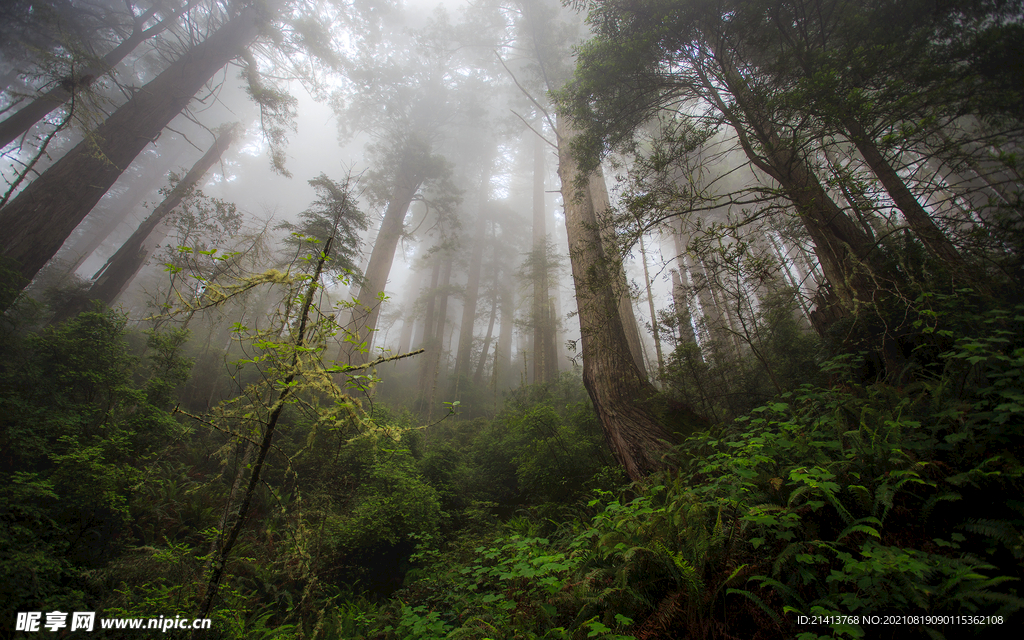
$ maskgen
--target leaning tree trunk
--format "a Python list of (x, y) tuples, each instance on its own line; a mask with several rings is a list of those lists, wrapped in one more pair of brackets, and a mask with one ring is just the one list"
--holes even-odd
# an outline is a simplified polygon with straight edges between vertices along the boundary
[(595, 225), (602, 242), (601, 250), (605, 260), (614, 265), (606, 274), (614, 280), (610, 281), (616, 294), (618, 313), (634, 363), (641, 375), (647, 380), (648, 374), (645, 363), (643, 345), (633, 306), (622, 257), (614, 237), (614, 230), (607, 220), (602, 219), (610, 209), (610, 201), (602, 169), (598, 168), (588, 178), (588, 196), (590, 200), (590, 207), (593, 211)]
[(258, 35), (258, 11), (248, 6), (212, 36), (183, 55), (155, 79), (139, 90), (88, 137), (53, 165), (0, 211), (0, 227), (6, 231), (2, 246), (3, 257), (13, 262), (27, 284), (58, 250), (64, 241), (141, 151), (156, 138), (167, 124), (184, 109), (195, 93), (220, 69), (239, 54)]
[(87, 66), (76, 73), (75, 77), (68, 78), (34, 100), (0, 123), (0, 148), (5, 147), (17, 138), (27, 132), (45, 116), (70, 100), (75, 91), (87, 87), (118, 64), (140, 44), (164, 31), (180, 17), (195, 1), (186, 4), (154, 26), (148, 29), (143, 28), (144, 23), (154, 15), (160, 6), (157, 2), (146, 14), (134, 17), (135, 25), (131, 34), (95, 64)]
[(155, 232), (166, 217), (175, 209), (213, 165), (218, 161), (237, 135), (237, 127), (232, 126), (222, 131), (210, 148), (136, 230), (133, 234), (94, 276), (94, 282), (87, 295), (91, 298), (100, 300), (109, 305), (114, 302), (137, 275), (165, 234)]
[(380, 313), (381, 301), (379, 297), (385, 289), (399, 241), (402, 235), (406, 214), (422, 182), (422, 177), (416, 169), (411, 153), (407, 153), (400, 164), (393, 189), (360, 286), (354, 297), (359, 304), (353, 308), (350, 319), (345, 329), (346, 339), (339, 353), (339, 360), (347, 364), (356, 365), (368, 362)]
[[(786, 196), (793, 204), (800, 219), (815, 245), (815, 251), (825, 276), (846, 309), (852, 309), (856, 301), (865, 302), (871, 300), (875, 288), (866, 272), (879, 276), (882, 269), (873, 268), (877, 262), (874, 243), (830, 198), (806, 162), (787, 142), (783, 141), (759, 100), (752, 94), (743, 78), (727, 58), (715, 52), (726, 82), (736, 101), (735, 107), (725, 104), (714, 84), (698, 69), (708, 97), (725, 116), (736, 132), (741, 146), (752, 163), (780, 184)], [(750, 140), (743, 118), (748, 121), (755, 141)]]
[(929, 252), (952, 267), (962, 268), (963, 260), (956, 248), (943, 233), (911, 192), (897, 172), (882, 154), (875, 143), (857, 120), (848, 116), (843, 121), (851, 140), (865, 160), (868, 166), (879, 180), (910, 226)]
[(616, 286), (622, 264), (607, 257), (590, 193), (591, 176), (582, 176), (569, 148), (573, 132), (562, 117), (558, 120), (559, 166), (572, 271), (576, 294), (581, 332), (584, 383), (596, 409), (608, 445), (631, 479), (636, 480), (662, 467), (662, 456), (674, 439), (674, 435), (653, 416), (643, 403), (655, 394), (655, 390), (638, 366), (631, 352), (619, 310), (620, 294)]
[(143, 200), (143, 198), (161, 183), (184, 149), (178, 146), (174, 152), (157, 154), (157, 159), (149, 166), (140, 167), (140, 177), (131, 181), (130, 186), (104, 210), (99, 207), (95, 208), (79, 227), (81, 230), (79, 239), (69, 247), (63, 247), (56, 257), (69, 256), (66, 273), (74, 275), (85, 262), (129, 216)]

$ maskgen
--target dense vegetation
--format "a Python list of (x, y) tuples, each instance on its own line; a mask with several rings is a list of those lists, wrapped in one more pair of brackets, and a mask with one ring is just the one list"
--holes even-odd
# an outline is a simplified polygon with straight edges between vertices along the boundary
[[(3, 110), (49, 96), (45, 113), (0, 121), (14, 168), (0, 206), (0, 365), (0, 638), (29, 636), (25, 613), (96, 612), (100, 619), (212, 620), (207, 630), (162, 629), (167, 638), (582, 640), (983, 637), (1019, 627), (1024, 606), (1024, 245), (1021, 56), (1023, 8), (1020, 1), (592, 0), (562, 10), (542, 0), (480, 2), (454, 23), (443, 10), (412, 28), (380, 4), (286, 0), (134, 4), (94, 0), (11, 4), (24, 38), (0, 37), (0, 59), (37, 69), (9, 74)], [(343, 144), (361, 134), (369, 169), (337, 180), (326, 169), (308, 181), (314, 200), (273, 224), (204, 191), (230, 179), (202, 180), (245, 128), (197, 126), (217, 139), (189, 173), (171, 175), (160, 201), (90, 280), (76, 272), (163, 178), (174, 160), (143, 151), (217, 71), (236, 58), (259, 121), (255, 144), (286, 175), (284, 145), (297, 101), (284, 90), (287, 73), (334, 110)], [(120, 41), (146, 83), (118, 102), (97, 52)], [(551, 221), (549, 156), (557, 157), (564, 237), (545, 228)], [(89, 213), (116, 181), (126, 204), (106, 220)], [(400, 305), (386, 291), (398, 255), (411, 265)], [(570, 36), (585, 12), (590, 36), (570, 53)], [(96, 625), (98, 639), (148, 633)], [(66, 239), (90, 246), (80, 256), (58, 253)]]
[[(214, 608), (212, 637), (465, 638), (761, 637), (889, 635), (893, 628), (880, 624), (799, 625), (796, 616), (868, 615), (986, 616), (1009, 628), (1024, 600), (1018, 596), (1024, 554), (1024, 468), (1019, 461), (1024, 400), (1024, 306), (1009, 307), (963, 292), (922, 296), (916, 303), (919, 375), (898, 386), (865, 375), (862, 356), (842, 353), (822, 362), (814, 381), (800, 384), (735, 418), (693, 434), (669, 454), (670, 469), (631, 486), (612, 462), (579, 378), (567, 373), (556, 383), (520, 388), (490, 417), (463, 421), (456, 412), (425, 430), (407, 413), (326, 405), (329, 395), (309, 388), (285, 410), (278, 437)], [(6, 612), (98, 610), (109, 616), (193, 616), (215, 546), (252, 457), (244, 412), (227, 404), (205, 420), (183, 418), (173, 399), (191, 370), (185, 331), (129, 331), (118, 313), (99, 309), (33, 333), (6, 322), (3, 337), (3, 563)], [(937, 617), (899, 626), (900, 637), (991, 633), (985, 624)], [(731, 387), (742, 394), (745, 377), (737, 373)]]

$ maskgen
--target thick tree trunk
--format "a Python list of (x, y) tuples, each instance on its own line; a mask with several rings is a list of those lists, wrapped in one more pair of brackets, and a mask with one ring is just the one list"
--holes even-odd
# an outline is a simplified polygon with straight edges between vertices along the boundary
[(599, 168), (588, 177), (590, 204), (598, 234), (602, 242), (601, 253), (609, 263), (608, 276), (612, 278), (610, 282), (617, 297), (617, 307), (621, 322), (635, 366), (644, 378), (648, 378), (644, 355), (644, 351), (622, 258), (614, 234), (614, 230), (603, 218), (610, 207), (608, 192), (602, 170)]
[[(723, 101), (713, 83), (702, 77), (709, 98), (727, 118), (737, 133), (741, 145), (751, 162), (779, 183), (814, 243), (819, 264), (845, 308), (853, 308), (854, 301), (870, 301), (875, 289), (867, 273), (882, 271), (873, 267), (877, 261), (873, 242), (829, 197), (804, 159), (778, 135), (774, 124), (764, 112), (758, 99), (749, 92), (746, 82), (726, 58), (718, 54), (718, 60), (729, 88), (743, 117)], [(748, 127), (760, 150), (755, 150), (748, 136)]]
[[(63, 247), (57, 258), (67, 256), (68, 266), (66, 272), (73, 275), (84, 263), (140, 204), (144, 197), (165, 181), (168, 172), (183, 151), (183, 147), (177, 146), (174, 151), (157, 154), (155, 160), (139, 168), (140, 176), (133, 180), (125, 191), (108, 206), (106, 212), (95, 208), (80, 226), (80, 237), (68, 248)], [(92, 219), (99, 214), (99, 220)], [(125, 180), (127, 176), (123, 175), (121, 180)]]
[(100, 64), (88, 66), (78, 72), (76, 77), (67, 79), (34, 100), (0, 123), (0, 148), (3, 148), (28, 131), (45, 116), (70, 100), (74, 92), (81, 88), (87, 87), (118, 64), (141, 43), (157, 35), (165, 30), (179, 18), (193, 3), (188, 3), (150, 29), (144, 29), (143, 25), (155, 14), (159, 6), (156, 2), (147, 13), (135, 18), (135, 27), (130, 35), (104, 56)]
[[(673, 434), (655, 419), (643, 402), (655, 395), (655, 390), (637, 364), (631, 352), (619, 308), (622, 293), (616, 289), (622, 264), (606, 255), (591, 195), (593, 188), (578, 189), (579, 170), (569, 148), (573, 133), (561, 117), (558, 123), (559, 166), (572, 271), (575, 286), (581, 332), (584, 383), (597, 411), (608, 445), (631, 479), (637, 480), (663, 466), (662, 456), (674, 439)], [(594, 176), (583, 179), (592, 184)]]
[(361, 283), (354, 297), (360, 304), (354, 307), (346, 331), (353, 341), (343, 342), (338, 359), (347, 364), (358, 365), (369, 361), (375, 332), (380, 313), (382, 301), (378, 298), (385, 290), (397, 247), (403, 231), (406, 214), (422, 182), (422, 178), (416, 169), (411, 154), (407, 153), (399, 166), (394, 186)]
[(57, 251), (64, 241), (133, 160), (189, 102), (197, 91), (219, 70), (254, 40), (258, 32), (257, 10), (249, 6), (205, 41), (195, 46), (139, 91), (91, 134), (46, 171), (0, 211), (0, 227), (5, 230), (2, 246), (3, 256), (15, 263), (27, 284)]
[(237, 135), (237, 128), (232, 126), (221, 133), (210, 148), (143, 222), (132, 235), (94, 276), (94, 282), (88, 293), (89, 298), (100, 300), (109, 306), (116, 300), (136, 276), (166, 235), (157, 231), (163, 221), (193, 189), (198, 182), (221, 157)]

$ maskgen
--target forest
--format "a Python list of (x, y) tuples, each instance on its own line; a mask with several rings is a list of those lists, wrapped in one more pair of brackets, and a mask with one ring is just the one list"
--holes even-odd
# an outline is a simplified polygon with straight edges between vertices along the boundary
[(1024, 621), (1024, 0), (352, 0), (3, 0), (0, 12), (0, 638), (624, 640), (996, 637)]

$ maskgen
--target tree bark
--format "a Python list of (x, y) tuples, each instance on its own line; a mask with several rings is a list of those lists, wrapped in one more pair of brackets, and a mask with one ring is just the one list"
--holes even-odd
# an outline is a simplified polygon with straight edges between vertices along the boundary
[(100, 300), (109, 306), (116, 300), (136, 276), (166, 235), (157, 231), (163, 221), (193, 189), (198, 182), (222, 156), (237, 135), (237, 128), (232, 126), (221, 133), (210, 148), (143, 222), (132, 235), (93, 277), (94, 281), (88, 293), (89, 298)]
[(1, 251), (4, 257), (14, 262), (27, 284), (57, 251), (64, 241), (133, 160), (189, 102), (197, 91), (219, 70), (254, 40), (258, 32), (258, 15), (256, 9), (247, 7), (209, 38), (191, 49), (156, 78), (138, 91), (88, 137), (53, 165), (0, 211), (0, 228), (6, 229)]
[(622, 293), (616, 290), (621, 264), (608, 258), (591, 197), (594, 176), (583, 177), (588, 188), (579, 189), (580, 172), (569, 148), (573, 133), (563, 118), (558, 119), (559, 167), (573, 278), (575, 286), (581, 332), (584, 383), (597, 411), (607, 443), (631, 479), (637, 480), (663, 466), (662, 455), (674, 440), (674, 435), (655, 419), (643, 403), (656, 393), (637, 363), (630, 349), (619, 308)]
[(354, 297), (360, 303), (353, 308), (351, 318), (346, 328), (347, 337), (339, 353), (339, 360), (352, 365), (364, 364), (369, 361), (375, 332), (380, 313), (381, 301), (379, 297), (385, 290), (397, 247), (403, 233), (405, 217), (423, 179), (416, 167), (411, 153), (406, 153), (398, 169), (394, 186), (361, 283)]
[(958, 251), (938, 227), (921, 205), (857, 120), (848, 116), (843, 121), (851, 140), (903, 215), (907, 222), (929, 252), (952, 267), (959, 268), (963, 266), (963, 260)]
[(101, 63), (88, 66), (78, 72), (76, 77), (67, 79), (34, 100), (0, 123), (0, 148), (3, 148), (28, 131), (45, 116), (70, 100), (74, 92), (83, 87), (87, 87), (98, 78), (117, 66), (124, 58), (140, 44), (164, 31), (180, 17), (193, 3), (189, 2), (148, 30), (143, 28), (144, 23), (156, 13), (160, 5), (156, 2), (147, 13), (136, 17), (134, 29), (130, 35), (102, 58)]
[(607, 275), (612, 278), (611, 283), (616, 294), (618, 313), (634, 363), (641, 375), (648, 378), (644, 355), (643, 345), (636, 319), (622, 257), (614, 237), (614, 229), (602, 218), (610, 208), (610, 201), (602, 169), (598, 168), (588, 178), (588, 195), (595, 225), (602, 243), (601, 250), (604, 259), (609, 261), (609, 271)]

